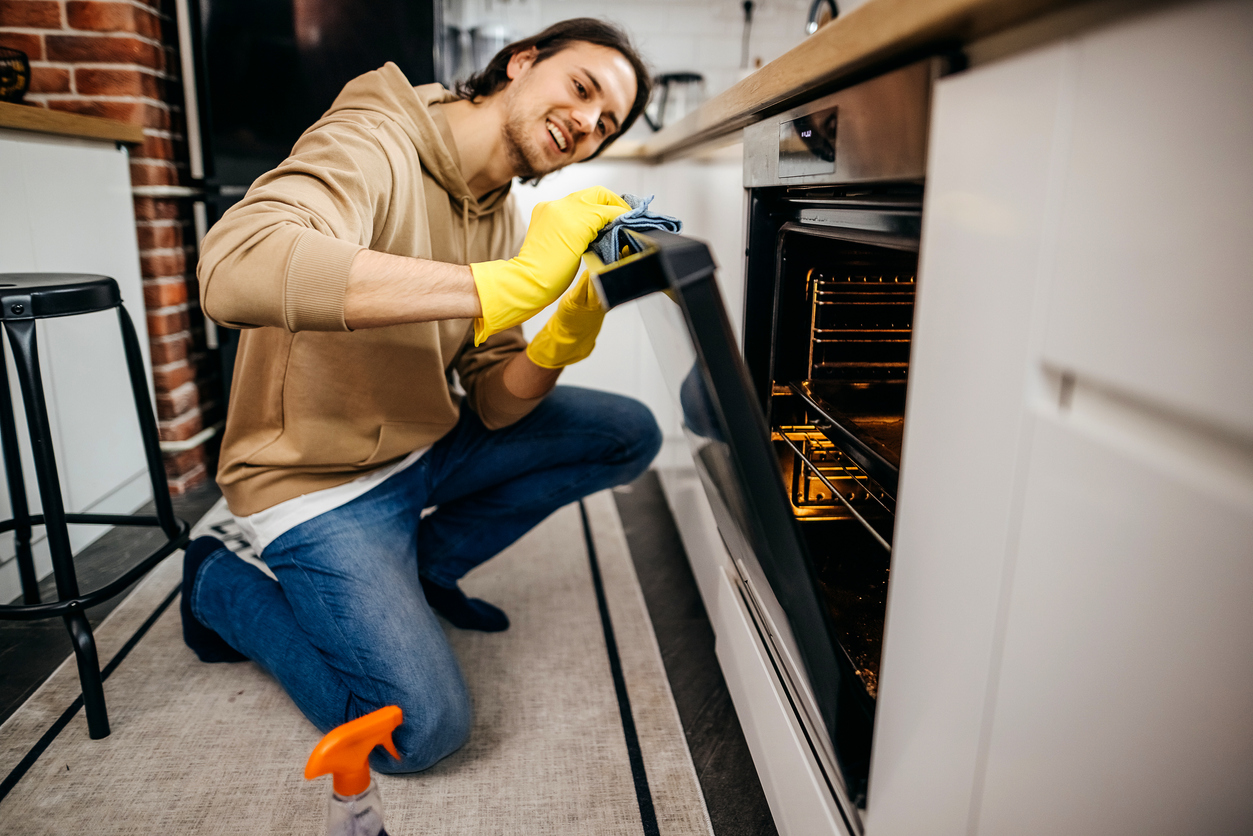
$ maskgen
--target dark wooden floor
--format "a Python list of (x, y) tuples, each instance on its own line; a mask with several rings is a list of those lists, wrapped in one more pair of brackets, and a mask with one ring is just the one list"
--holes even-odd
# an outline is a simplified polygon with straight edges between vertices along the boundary
[[(615, 490), (616, 501), (704, 796), (716, 836), (770, 836), (777, 834), (714, 652), (714, 637), (656, 473), (650, 471), (634, 483)], [(9, 717), (72, 652), (68, 634), (59, 618), (32, 622), (0, 622), (0, 722)], [(93, 589), (133, 565), (160, 543), (160, 532), (141, 529), (114, 529), (76, 556), (81, 589)], [(215, 484), (209, 483), (174, 501), (177, 515), (194, 524), (220, 496)], [(121, 595), (88, 611), (93, 625), (98, 624), (125, 595)], [(45, 600), (55, 599), (51, 577), (41, 585)]]
[(682, 723), (716, 836), (765, 836), (777, 833), (714, 651), (714, 636), (679, 536), (656, 473), (650, 470), (635, 482), (613, 491)]

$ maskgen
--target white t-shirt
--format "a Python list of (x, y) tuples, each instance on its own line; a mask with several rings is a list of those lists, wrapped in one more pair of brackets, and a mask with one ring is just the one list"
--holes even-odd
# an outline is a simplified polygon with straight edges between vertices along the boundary
[(270, 543), (296, 526), (350, 502), (414, 464), (431, 446), (416, 450), (394, 465), (374, 470), (348, 483), (295, 497), (247, 517), (233, 516), (244, 535), (259, 556)]

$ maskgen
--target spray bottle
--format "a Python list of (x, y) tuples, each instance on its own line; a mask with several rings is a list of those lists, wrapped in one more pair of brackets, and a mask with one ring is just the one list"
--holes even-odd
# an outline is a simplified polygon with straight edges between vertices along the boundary
[(383, 813), (380, 794), (372, 781), (367, 758), (375, 746), (382, 745), (395, 758), (400, 758), (390, 734), (402, 722), (402, 712), (398, 706), (388, 706), (333, 729), (316, 746), (306, 765), (305, 776), (309, 780), (328, 773), (333, 774), (333, 791), (329, 804), (326, 833), (330, 836), (387, 836), (383, 823)]

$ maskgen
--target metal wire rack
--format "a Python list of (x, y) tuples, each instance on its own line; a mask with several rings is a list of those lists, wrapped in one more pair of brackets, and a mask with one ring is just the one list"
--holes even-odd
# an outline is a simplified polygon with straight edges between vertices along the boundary
[(895, 511), (895, 500), (858, 466), (856, 462), (825, 437), (819, 427), (813, 424), (778, 426), (776, 436), (790, 447), (795, 457), (792, 473), (790, 494), (793, 505), (799, 509), (843, 508), (861, 523), (885, 549), (890, 550), (891, 526)]

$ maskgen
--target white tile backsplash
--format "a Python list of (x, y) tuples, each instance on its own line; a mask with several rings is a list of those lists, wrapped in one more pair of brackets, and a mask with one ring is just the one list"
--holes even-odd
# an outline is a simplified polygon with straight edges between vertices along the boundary
[[(744, 74), (741, 68), (741, 47), (744, 25), (742, 1), (736, 0), (665, 0), (488, 0), (444, 0), (445, 23), (467, 29), (477, 26), (504, 26), (513, 40), (527, 36), (555, 22), (572, 17), (587, 16), (607, 19), (624, 27), (654, 72), (695, 71), (706, 76), (706, 94), (710, 98), (738, 81)], [(757, 0), (754, 5), (749, 54), (749, 68), (772, 61), (805, 38), (805, 24), (811, 0)], [(845, 1), (840, 7), (852, 8), (857, 3)]]

